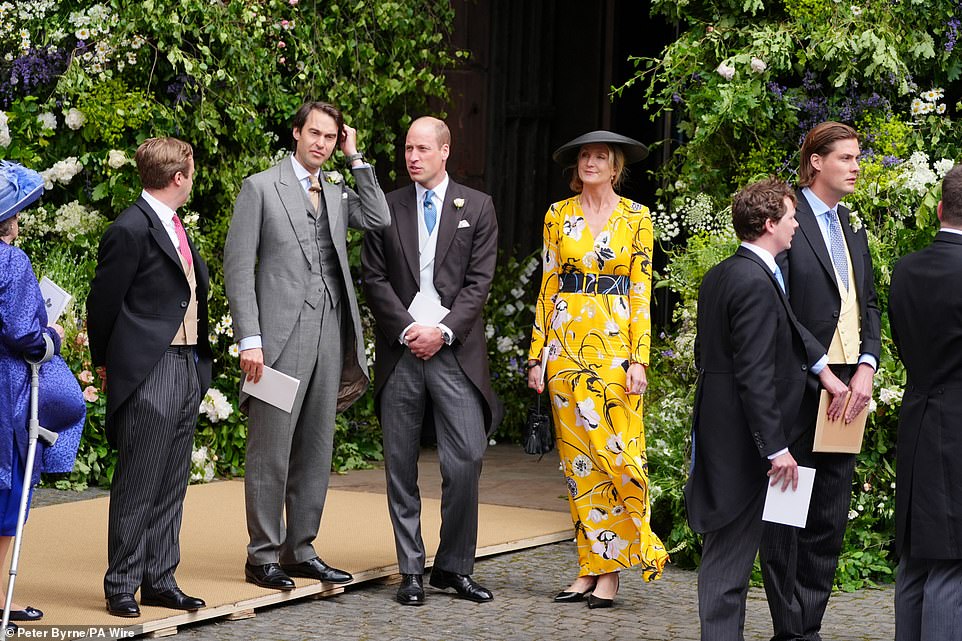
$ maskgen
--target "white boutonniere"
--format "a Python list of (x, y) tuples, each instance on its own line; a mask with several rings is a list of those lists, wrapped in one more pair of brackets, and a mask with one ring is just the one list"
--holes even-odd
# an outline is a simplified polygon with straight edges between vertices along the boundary
[(335, 171), (325, 172), (325, 180), (331, 184), (337, 185), (343, 182), (343, 177), (339, 172)]
[(849, 211), (849, 217), (850, 225), (853, 231), (857, 233), (861, 230), (863, 226), (863, 222), (860, 217), (858, 211)]
[(465, 202), (466, 201), (462, 198), (457, 198), (452, 201), (453, 204), (456, 209), (460, 209), (464, 206)]

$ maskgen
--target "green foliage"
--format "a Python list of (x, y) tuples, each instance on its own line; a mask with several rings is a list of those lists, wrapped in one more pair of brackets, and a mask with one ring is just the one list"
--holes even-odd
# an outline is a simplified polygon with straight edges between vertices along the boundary
[[(38, 275), (47, 275), (75, 295), (64, 322), (67, 332), (64, 356), (85, 389), (89, 419), (74, 473), (55, 482), (74, 486), (109, 483), (114, 459), (103, 434), (104, 398), (102, 381), (96, 380), (85, 343), (83, 304), (96, 261), (96, 248), (105, 226), (136, 198), (141, 188), (132, 159), (137, 146), (149, 136), (173, 135), (192, 143), (197, 171), (191, 200), (180, 214), (211, 271), (211, 294), (209, 302), (215, 360), (213, 385), (203, 405), (195, 442), (194, 479), (243, 474), (246, 420), (236, 407), (239, 376), (222, 277), (221, 252), (242, 178), (274, 164), (290, 141), (290, 119), (303, 100), (326, 100), (341, 108), (368, 156), (392, 165), (399, 135), (413, 119), (447, 97), (443, 70), (454, 66), (455, 54), (448, 44), (454, 11), (446, 0), (399, 0), (383, 2), (360, 0), (259, 0), (248, 2), (129, 0), (67, 0), (62, 2), (0, 3), (0, 158), (17, 161), (44, 173), (48, 183), (42, 204), (24, 213), (21, 244), (31, 257)], [(339, 470), (380, 458), (380, 434), (369, 396), (337, 420), (334, 465)], [(357, 269), (359, 235), (351, 234), (351, 265)], [(337, 153), (325, 170), (344, 162)]]
[[(861, 175), (855, 192), (844, 201), (853, 210), (852, 225), (866, 227), (883, 317), (883, 343), (880, 366), (874, 381), (875, 399), (855, 475), (849, 525), (836, 579), (838, 588), (849, 590), (893, 578), (895, 433), (904, 372), (894, 353), (885, 312), (892, 268), (898, 258), (929, 243), (938, 225), (935, 214), (941, 176), (962, 154), (962, 129), (951, 119), (960, 107), (947, 104), (942, 86), (959, 78), (962, 61), (955, 40), (959, 34), (962, 8), (954, 1), (915, 2), (854, 4), (796, 0), (758, 4), (726, 0), (689, 0), (681, 3), (657, 1), (652, 10), (682, 24), (682, 34), (656, 58), (634, 59), (636, 74), (625, 86), (613, 89), (615, 96), (637, 81), (646, 87), (646, 108), (651, 116), (671, 116), (682, 139), (658, 174), (660, 202), (654, 216), (656, 237), (663, 241), (677, 239), (669, 254), (669, 264), (655, 284), (678, 293), (675, 324), (653, 352), (646, 420), (655, 528), (683, 565), (698, 563), (699, 539), (687, 528), (681, 491), (686, 477), (694, 371), (692, 363), (697, 291), (705, 271), (730, 254), (738, 243), (730, 233), (730, 213), (725, 208), (732, 193), (749, 182), (773, 174), (794, 181), (800, 143), (806, 131), (819, 122), (832, 119), (853, 124), (861, 134)], [(958, 95), (958, 84), (948, 88), (949, 95)]]

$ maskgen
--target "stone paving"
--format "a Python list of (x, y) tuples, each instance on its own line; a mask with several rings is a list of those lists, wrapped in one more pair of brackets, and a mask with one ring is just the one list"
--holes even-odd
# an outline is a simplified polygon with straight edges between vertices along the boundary
[[(394, 601), (396, 586), (371, 583), (348, 587), (346, 592), (334, 597), (304, 600), (258, 610), (254, 619), (208, 621), (179, 628), (178, 638), (191, 641), (309, 641), (361, 641), (557, 640), (598, 641), (603, 640), (698, 641), (696, 573), (669, 566), (661, 580), (645, 584), (638, 573), (623, 572), (621, 588), (614, 609), (590, 610), (583, 604), (555, 605), (550, 598), (569, 583), (578, 564), (574, 543), (565, 542), (500, 555), (477, 561), (474, 577), (496, 594), (493, 603), (474, 604), (427, 587), (427, 603), (422, 607), (403, 607)], [(524, 456), (516, 446), (498, 446), (486, 454), (481, 496), (483, 502), (568, 511), (556, 459), (550, 455), (541, 460)], [(894, 588), (890, 586), (834, 595), (829, 604), (822, 632), (823, 641), (891, 641), (894, 637)], [(747, 641), (766, 641), (772, 631), (763, 589), (753, 588), (749, 595), (745, 635)], [(333, 476), (331, 487), (361, 491), (383, 491), (383, 470), (368, 470)], [(440, 489), (436, 453), (427, 449), (422, 455), (420, 475), (423, 497), (437, 497)], [(105, 490), (91, 489), (81, 493), (41, 489), (34, 493), (34, 507), (105, 495)]]

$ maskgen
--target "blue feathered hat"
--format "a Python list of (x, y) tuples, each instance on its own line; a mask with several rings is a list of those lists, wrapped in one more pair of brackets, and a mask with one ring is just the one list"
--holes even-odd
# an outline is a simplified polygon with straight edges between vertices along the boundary
[(43, 192), (44, 180), (40, 174), (17, 163), (2, 161), (0, 165), (0, 222), (7, 220), (40, 198)]

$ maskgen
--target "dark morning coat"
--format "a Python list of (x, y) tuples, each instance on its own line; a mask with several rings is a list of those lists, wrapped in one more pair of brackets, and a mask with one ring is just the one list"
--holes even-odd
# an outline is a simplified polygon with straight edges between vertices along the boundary
[[(786, 283), (790, 303), (798, 321), (805, 328), (806, 348), (810, 354), (820, 352), (812, 364), (829, 350), (838, 322), (841, 303), (834, 268), (817, 220), (801, 189), (797, 189), (796, 221), (799, 225), (792, 241), (791, 249), (775, 257)], [(851, 224), (848, 209), (840, 204), (836, 209), (852, 263), (860, 308), (861, 328), (860, 354), (869, 353), (879, 360), (881, 348), (881, 316), (876, 295), (872, 262), (864, 228), (854, 231)], [(793, 443), (807, 431), (814, 428), (814, 421), (819, 400), (819, 383), (817, 378), (811, 377), (799, 419), (793, 427), (789, 441)]]
[[(441, 322), (454, 332), (453, 353), (465, 374), (484, 397), (485, 424), (488, 435), (495, 430), (503, 415), (503, 408), (491, 387), (482, 310), (487, 297), (497, 261), (497, 220), (491, 196), (449, 180), (439, 222), (435, 261), (434, 284), (443, 305), (451, 311)], [(414, 320), (406, 309), (420, 289), (419, 272), (418, 214), (415, 185), (411, 184), (388, 194), (387, 199), (391, 212), (391, 225), (385, 229), (369, 232), (365, 236), (362, 257), (366, 300), (376, 320), (375, 398), (379, 397), (384, 385), (404, 351), (409, 349), (398, 341), (402, 331)], [(456, 199), (463, 199), (463, 207), (457, 208), (453, 204)]]
[[(114, 444), (113, 416), (158, 363), (181, 326), (190, 297), (190, 287), (178, 254), (159, 218), (142, 196), (110, 225), (101, 240), (96, 271), (86, 303), (89, 345), (94, 367), (107, 367), (107, 402), (106, 427), (108, 440)], [(207, 267), (189, 238), (195, 273), (198, 321), (197, 370), (202, 395), (208, 389), (211, 377), (212, 354), (209, 342), (207, 303), (209, 282)]]
[(767, 486), (768, 456), (788, 446), (788, 432), (800, 404), (808, 374), (808, 361), (798, 324), (779, 285), (765, 263), (751, 251), (741, 246), (736, 253), (707, 272), (699, 289), (695, 353), (699, 376), (693, 418), (693, 461), (685, 492), (689, 524), (699, 533), (715, 531), (729, 524)]
[(909, 553), (913, 558), (962, 559), (962, 378), (962, 288), (958, 285), (962, 270), (962, 236), (942, 231), (930, 246), (903, 258), (897, 264), (892, 275), (889, 308), (892, 335), (907, 372), (907, 381), (901, 407), (897, 446), (896, 521), (896, 549), (899, 554)]

